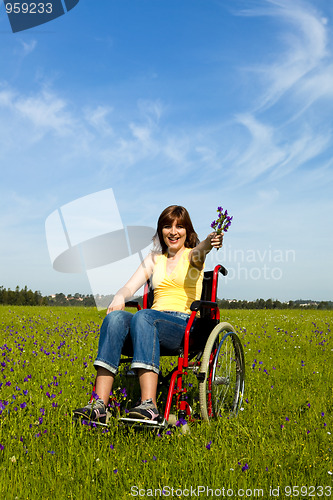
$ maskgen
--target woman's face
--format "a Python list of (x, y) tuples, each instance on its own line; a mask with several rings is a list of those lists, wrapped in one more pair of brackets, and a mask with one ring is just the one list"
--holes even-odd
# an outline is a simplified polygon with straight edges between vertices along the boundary
[(176, 221), (174, 221), (168, 225), (164, 225), (162, 229), (162, 233), (163, 239), (168, 248), (169, 252), (173, 253), (177, 252), (184, 247), (186, 239), (186, 231), (185, 227)]

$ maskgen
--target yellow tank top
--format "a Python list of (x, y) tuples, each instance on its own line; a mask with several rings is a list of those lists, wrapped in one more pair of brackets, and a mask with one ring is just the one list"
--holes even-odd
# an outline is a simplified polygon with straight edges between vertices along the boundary
[(202, 285), (204, 270), (201, 271), (192, 266), (189, 261), (189, 254), (191, 249), (185, 248), (174, 270), (168, 276), (166, 271), (167, 255), (163, 254), (157, 257), (152, 276), (152, 283), (154, 291), (154, 301), (151, 309), (163, 311), (175, 311), (184, 312), (190, 314), (190, 306), (193, 301), (201, 299)]

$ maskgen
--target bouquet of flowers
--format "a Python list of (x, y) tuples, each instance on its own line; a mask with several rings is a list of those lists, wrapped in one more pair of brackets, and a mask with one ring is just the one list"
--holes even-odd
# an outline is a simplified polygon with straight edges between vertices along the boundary
[(211, 226), (217, 234), (220, 234), (223, 230), (223, 232), (227, 232), (231, 224), (233, 217), (228, 215), (228, 211), (226, 209), (224, 212), (222, 207), (218, 207), (217, 210), (218, 215), (217, 219), (212, 222)]

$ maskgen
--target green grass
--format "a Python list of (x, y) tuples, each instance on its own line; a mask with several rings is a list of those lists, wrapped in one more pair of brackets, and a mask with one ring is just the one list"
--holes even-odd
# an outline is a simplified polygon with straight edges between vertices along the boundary
[[(333, 344), (330, 331), (333, 315), (331, 311), (222, 310), (222, 319), (234, 325), (244, 347), (246, 364), (246, 382), (243, 408), (237, 418), (224, 418), (210, 424), (198, 423), (192, 426), (190, 434), (183, 434), (178, 430), (161, 436), (156, 433), (120, 429), (115, 419), (108, 430), (72, 425), (71, 410), (86, 403), (90, 395), (95, 374), (92, 364), (97, 351), (98, 336), (103, 314), (93, 309), (3, 306), (1, 310), (0, 336), (0, 406), (0, 492), (3, 499), (69, 498), (82, 499), (115, 497), (120, 498), (184, 498), (188, 496), (206, 498), (227, 497), (227, 489), (233, 490), (233, 498), (270, 498), (270, 487), (279, 488), (280, 498), (289, 498), (287, 486), (308, 486), (297, 497), (309, 498), (321, 492), (318, 486), (333, 486), (332, 399)], [(129, 396), (122, 401), (124, 406), (131, 404), (130, 397), (135, 396), (136, 384), (121, 375), (116, 385), (120, 390), (127, 386)], [(172, 360), (166, 357), (163, 362), (165, 368)], [(327, 488), (322, 497), (330, 496)], [(211, 488), (204, 491), (198, 487)]]

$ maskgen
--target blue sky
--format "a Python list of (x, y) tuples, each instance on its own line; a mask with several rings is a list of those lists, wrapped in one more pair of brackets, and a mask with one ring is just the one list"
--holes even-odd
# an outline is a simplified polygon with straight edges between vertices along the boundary
[[(333, 300), (332, 239), (333, 121), (333, 4), (326, 0), (98, 0), (81, 0), (73, 10), (53, 21), (33, 29), (13, 34), (2, 2), (0, 6), (0, 233), (0, 285), (13, 289), (26, 286), (44, 293), (91, 293), (87, 274), (64, 274), (52, 269), (45, 234), (45, 221), (52, 212), (78, 198), (112, 188), (123, 224), (154, 226), (161, 211), (170, 204), (180, 204), (188, 209), (200, 239), (208, 234), (217, 206), (222, 205), (235, 217), (224, 241), (224, 249), (210, 254), (206, 268), (221, 262), (229, 269), (229, 277), (219, 289), (219, 297), (253, 300), (259, 298)], [(109, 284), (111, 294), (126, 277), (124, 260)]]

